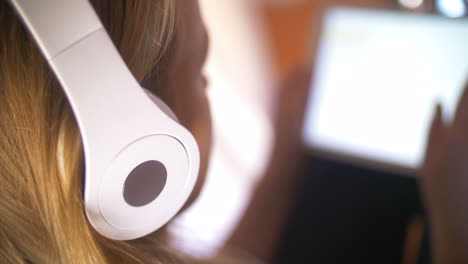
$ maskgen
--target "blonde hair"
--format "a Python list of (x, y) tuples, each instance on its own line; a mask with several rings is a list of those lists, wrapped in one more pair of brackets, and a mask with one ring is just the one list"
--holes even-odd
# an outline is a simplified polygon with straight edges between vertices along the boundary
[[(83, 210), (82, 197), (82, 179), (84, 163), (80, 135), (70, 107), (58, 83), (35, 45), (6, 1), (0, 1), (0, 206), (0, 263), (181, 263), (157, 236), (149, 236), (141, 240), (130, 242), (112, 241), (97, 234), (87, 221)], [(96, 0), (91, 1), (126, 63), (136, 78), (142, 82), (155, 71), (170, 40), (174, 18), (173, 0), (140, 0), (136, 1), (114, 0)]]

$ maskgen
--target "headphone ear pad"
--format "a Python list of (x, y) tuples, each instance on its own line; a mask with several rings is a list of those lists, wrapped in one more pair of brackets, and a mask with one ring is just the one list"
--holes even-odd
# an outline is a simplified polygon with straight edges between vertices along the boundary
[(175, 114), (166, 103), (165, 103), (158, 97), (154, 94), (145, 88), (143, 89), (153, 102), (153, 103), (157, 105), (159, 109), (160, 109), (167, 115), (176, 122), (179, 123), (180, 123), (176, 115)]

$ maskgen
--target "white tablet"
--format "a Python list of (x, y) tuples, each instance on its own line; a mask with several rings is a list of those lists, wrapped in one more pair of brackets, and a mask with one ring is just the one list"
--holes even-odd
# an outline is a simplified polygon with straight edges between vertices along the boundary
[(338, 7), (327, 10), (324, 17), (316, 60), (314, 77), (307, 109), (303, 136), (305, 143), (315, 153), (343, 161), (413, 175), (420, 166), (424, 157), (428, 130), (437, 102), (442, 104), (446, 119), (452, 118), (468, 74), (468, 20), (446, 18), (433, 15), (422, 15), (404, 12)]

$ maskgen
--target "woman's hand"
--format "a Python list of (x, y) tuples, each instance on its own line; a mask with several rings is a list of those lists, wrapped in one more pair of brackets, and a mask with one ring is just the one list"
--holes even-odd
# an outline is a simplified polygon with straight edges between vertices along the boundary
[(443, 119), (441, 106), (438, 107), (431, 127), (424, 165), (422, 169), (421, 187), (429, 218), (433, 244), (434, 259), (436, 264), (451, 263), (468, 263), (468, 87), (466, 87), (458, 106), (454, 120), (451, 124), (446, 124)]

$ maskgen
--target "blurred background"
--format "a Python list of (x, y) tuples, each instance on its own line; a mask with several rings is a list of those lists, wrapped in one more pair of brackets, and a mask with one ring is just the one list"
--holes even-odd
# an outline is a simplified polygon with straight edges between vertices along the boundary
[[(253, 187), (263, 172), (268, 161), (273, 140), (272, 121), (274, 114), (278, 82), (286, 77), (295, 68), (306, 63), (313, 64), (319, 41), (321, 20), (325, 9), (331, 6), (348, 6), (431, 13), (454, 18), (466, 16), (466, 2), (462, 0), (238, 0), (200, 0), (202, 12), (210, 37), (210, 51), (206, 67), (206, 73), (210, 81), (209, 89), (214, 125), (214, 143), (207, 183), (199, 200), (172, 225), (171, 229), (179, 238), (173, 243), (194, 255), (210, 256), (226, 239), (239, 219), (248, 201)], [(314, 196), (298, 194), (298, 211), (307, 211), (292, 216), (290, 229), (285, 241), (284, 252), (279, 252), (279, 263), (306, 263), (299, 260), (303, 257), (309, 259), (311, 263), (339, 263), (338, 255), (352, 263), (375, 263), (376, 258), (381, 263), (420, 263), (424, 246), (424, 223), (416, 179), (390, 173), (364, 169), (314, 158), (306, 172), (304, 184), (309, 192), (315, 192)], [(305, 240), (297, 234), (308, 231), (314, 239)], [(327, 217), (338, 219), (335, 224), (325, 224)], [(323, 216), (322, 222), (318, 222), (316, 215)], [(313, 249), (305, 256), (301, 250), (306, 250)], [(367, 200), (374, 200), (375, 204), (369, 204)]]

